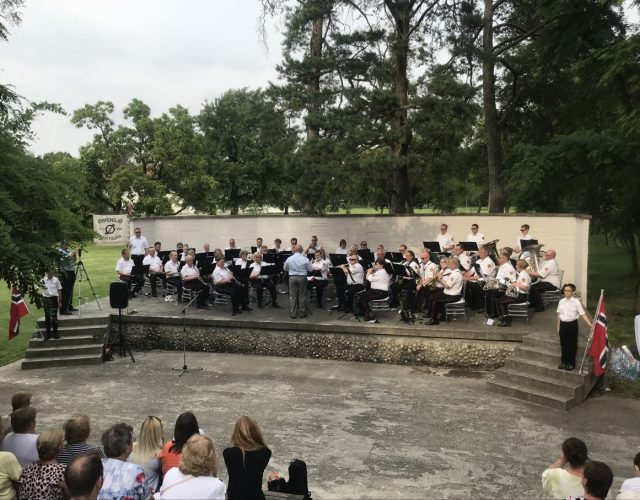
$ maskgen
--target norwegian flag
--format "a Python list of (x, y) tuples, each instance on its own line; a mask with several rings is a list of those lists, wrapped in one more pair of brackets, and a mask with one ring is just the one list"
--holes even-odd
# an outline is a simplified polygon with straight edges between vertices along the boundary
[(602, 375), (605, 371), (607, 367), (608, 351), (607, 319), (605, 309), (604, 295), (602, 294), (600, 299), (595, 321), (593, 333), (592, 343), (588, 352), (589, 356), (593, 357), (594, 374), (598, 376)]
[(9, 336), (9, 341), (19, 334), (20, 318), (29, 314), (30, 312), (27, 306), (17, 288), (12, 288), (12, 297), (10, 309)]

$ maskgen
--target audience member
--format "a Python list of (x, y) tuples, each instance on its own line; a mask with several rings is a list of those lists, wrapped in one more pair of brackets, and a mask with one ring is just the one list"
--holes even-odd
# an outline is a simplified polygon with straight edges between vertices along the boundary
[(95, 451), (91, 451), (77, 456), (67, 465), (64, 475), (65, 484), (71, 500), (96, 500), (103, 483), (103, 465), (101, 456)]
[(105, 456), (99, 448), (89, 445), (86, 442), (90, 434), (90, 418), (85, 415), (78, 415), (67, 420), (63, 426), (66, 443), (60, 451), (57, 458), (58, 463), (67, 464), (76, 456), (89, 451), (96, 451), (103, 457)]
[(143, 422), (141, 426), (137, 441), (133, 444), (133, 450), (129, 461), (138, 465), (144, 468), (148, 484), (153, 491), (157, 490), (159, 485), (161, 472), (161, 464), (158, 456), (163, 446), (164, 439), (162, 422), (158, 417), (152, 416), (148, 416)]
[[(26, 392), (18, 392), (12, 396), (11, 405), (12, 403), (12, 411), (14, 411), (21, 408), (25, 408), (30, 406), (32, 395)], [(11, 414), (0, 417), (0, 443), (2, 440), (10, 431), (11, 433), (13, 429), (11, 425)]]
[(24, 469), (20, 477), (19, 496), (22, 499), (55, 500), (63, 500), (66, 496), (61, 484), (64, 478), (65, 465), (57, 462), (56, 457), (63, 443), (63, 433), (61, 429), (46, 429), (37, 439), (37, 451), (40, 461), (32, 463)]
[(174, 436), (172, 440), (165, 443), (159, 455), (162, 466), (162, 473), (166, 474), (168, 470), (174, 467), (178, 467), (180, 461), (182, 450), (188, 439), (193, 435), (199, 433), (199, 428), (197, 420), (195, 416), (192, 412), (185, 412), (180, 415), (176, 421), (174, 429)]
[(612, 471), (608, 465), (602, 462), (596, 461), (588, 461), (584, 467), (582, 483), (584, 487), (584, 494), (583, 498), (586, 500), (605, 500), (613, 481), (613, 475)]
[(14, 454), (9, 452), (0, 451), (0, 499), (13, 500), (17, 498), (18, 481), (21, 473), (22, 473), (22, 468)]
[(588, 453), (586, 445), (583, 441), (577, 438), (569, 438), (563, 442), (561, 456), (542, 473), (542, 480), (543, 492), (548, 498), (557, 499), (563, 499), (569, 497), (579, 497), (584, 494), (584, 490), (582, 481), (583, 475), (583, 467), (588, 458)]
[(150, 491), (143, 468), (138, 465), (126, 461), (131, 453), (133, 446), (133, 428), (125, 423), (117, 423), (102, 434), (102, 442), (107, 458), (103, 460), (103, 483), (98, 495), (98, 499), (111, 500), (115, 498), (125, 498), (133, 500), (147, 500), (150, 496)]
[(255, 421), (247, 416), (242, 416), (237, 421), (231, 437), (231, 446), (223, 451), (223, 455), (228, 473), (228, 485), (227, 496), (229, 500), (240, 499), (265, 499), (262, 489), (263, 474), (271, 456), (271, 450), (266, 446), (260, 429)]
[(17, 409), (11, 413), (11, 424), (14, 431), (7, 434), (2, 442), (2, 451), (8, 451), (14, 454), (23, 468), (38, 460), (37, 443), (38, 437), (36, 433), (36, 409), (31, 407)]
[(640, 453), (637, 453), (634, 457), (634, 462), (633, 460), (635, 477), (625, 480), (621, 486), (619, 496), (618, 494), (617, 499), (623, 500), (630, 499), (640, 499)]
[(155, 496), (156, 499), (160, 498), (164, 500), (175, 499), (202, 499), (225, 500), (226, 487), (222, 481), (217, 478), (217, 461), (213, 441), (209, 436), (195, 434), (188, 439), (183, 449), (179, 466), (170, 469), (165, 476), (160, 494)]

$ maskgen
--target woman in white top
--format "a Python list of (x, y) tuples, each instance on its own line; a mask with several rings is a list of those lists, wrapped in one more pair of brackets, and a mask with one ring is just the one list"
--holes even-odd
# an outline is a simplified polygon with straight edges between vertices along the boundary
[(557, 331), (560, 337), (561, 353), (561, 362), (557, 369), (572, 371), (575, 367), (575, 361), (577, 349), (578, 333), (578, 319), (580, 316), (591, 329), (592, 323), (586, 314), (580, 301), (574, 297), (575, 285), (568, 283), (563, 286), (564, 298), (559, 301), (557, 309)]
[(179, 466), (170, 469), (165, 476), (160, 492), (154, 495), (154, 499), (192, 499), (225, 500), (226, 485), (217, 478), (217, 459), (212, 439), (208, 436), (196, 434), (189, 438), (183, 449)]
[(588, 458), (588, 453), (586, 445), (582, 440), (573, 437), (564, 441), (562, 445), (562, 451), (559, 458), (542, 473), (542, 485), (545, 496), (552, 499), (578, 498), (584, 496), (584, 490), (582, 482), (584, 465)]
[(137, 441), (133, 445), (133, 450), (127, 461), (137, 464), (144, 468), (145, 474), (149, 487), (155, 492), (158, 487), (161, 470), (161, 463), (158, 456), (163, 447), (164, 442), (162, 421), (157, 417), (153, 416), (148, 416), (142, 423)]
[(640, 499), (640, 453), (637, 453), (634, 457), (634, 471), (636, 477), (625, 480), (622, 484), (619, 495), (618, 494), (617, 499), (621, 500), (634, 499)]

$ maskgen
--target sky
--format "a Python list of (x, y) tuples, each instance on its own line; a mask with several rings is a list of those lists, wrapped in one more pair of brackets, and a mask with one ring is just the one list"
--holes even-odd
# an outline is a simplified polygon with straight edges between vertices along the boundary
[[(182, 104), (196, 114), (205, 100), (214, 100), (230, 88), (265, 87), (269, 81), (277, 81), (276, 65), (281, 61), (281, 19), (270, 20), (267, 24), (267, 51), (258, 34), (259, 0), (190, 0), (186, 1), (164, 0), (25, 0), (20, 26), (10, 28), (9, 43), (0, 43), (0, 82), (13, 85), (18, 93), (31, 101), (46, 100), (59, 103), (70, 113), (86, 104), (101, 100), (112, 101), (116, 107), (115, 120), (122, 123), (122, 109), (133, 98), (140, 98), (150, 106), (153, 115), (160, 115), (176, 104)], [(92, 132), (75, 128), (65, 116), (46, 114), (37, 119), (33, 127), (39, 139), (29, 147), (36, 155), (51, 151), (65, 151), (77, 156), (79, 147), (91, 140)]]

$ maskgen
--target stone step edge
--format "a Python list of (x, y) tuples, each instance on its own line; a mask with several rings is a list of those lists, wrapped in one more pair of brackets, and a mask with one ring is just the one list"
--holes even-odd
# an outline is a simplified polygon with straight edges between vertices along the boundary
[(505, 367), (503, 367), (495, 371), (500, 373), (525, 378), (540, 382), (558, 386), (568, 389), (575, 390), (583, 387), (584, 383), (580, 383), (579, 381), (574, 381), (558, 378), (553, 378), (542, 375), (516, 371)]
[[(534, 365), (541, 368), (545, 368), (557, 371), (559, 371), (555, 362), (553, 363), (548, 363), (543, 361), (533, 360), (528, 358), (520, 357), (516, 355), (506, 358), (506, 363), (510, 360), (516, 361), (521, 363)], [(570, 376), (582, 377), (583, 378), (588, 376), (592, 374), (592, 364), (585, 362), (584, 370), (582, 374), (579, 373), (579, 365), (577, 365), (576, 369), (571, 372), (561, 371)]]
[(51, 357), (29, 358), (23, 358), (22, 362), (24, 363), (36, 362), (59, 361), (72, 361), (76, 360), (97, 359), (101, 359), (101, 354), (98, 356), (94, 354), (92, 355), (85, 354), (87, 355), (74, 355)]
[[(558, 403), (565, 404), (574, 400), (574, 397), (564, 397), (559, 395), (533, 389), (525, 388), (518, 384), (512, 384), (494, 380), (487, 380), (488, 387), (496, 386), (503, 387), (526, 394), (530, 394), (543, 399), (548, 399)], [(522, 397), (517, 399), (523, 399)]]
[(60, 349), (71, 350), (77, 350), (93, 348), (102, 348), (104, 344), (84, 344), (80, 345), (67, 345), (40, 347), (31, 347), (27, 350), (30, 351), (42, 352), (55, 351)]

